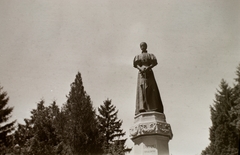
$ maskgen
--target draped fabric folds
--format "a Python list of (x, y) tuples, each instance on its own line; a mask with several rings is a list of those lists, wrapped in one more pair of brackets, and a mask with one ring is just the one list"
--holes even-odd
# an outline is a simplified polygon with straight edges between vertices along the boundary
[[(151, 69), (144, 73), (138, 73), (137, 88), (136, 102), (136, 106), (135, 115), (136, 115), (142, 112), (153, 111), (163, 113), (163, 106), (160, 95), (159, 91), (152, 69)], [(151, 65), (157, 65), (157, 61), (156, 57), (152, 54), (148, 53), (142, 53), (139, 55), (135, 56), (135, 57), (133, 61), (133, 66), (136, 67), (137, 67), (137, 65), (141, 67), (147, 67)]]

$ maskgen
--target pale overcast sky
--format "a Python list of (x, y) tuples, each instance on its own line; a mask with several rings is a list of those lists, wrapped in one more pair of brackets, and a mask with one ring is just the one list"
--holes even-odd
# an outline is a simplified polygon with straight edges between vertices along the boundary
[[(211, 124), (209, 107), (213, 102), (217, 88), (222, 78), (232, 85), (234, 81), (236, 68), (240, 62), (240, 34), (239, 30), (240, 24), (240, 0), (161, 0), (153, 0), (149, 1), (143, 0), (123, 0), (119, 1), (109, 0), (93, 1), (73, 0), (69, 1), (61, 0), (0, 0), (0, 84), (8, 94), (10, 98), (9, 105), (14, 107), (13, 118), (22, 123), (24, 118), (29, 118), (31, 109), (36, 108), (36, 103), (43, 97), (47, 105), (55, 99), (60, 107), (66, 100), (66, 96), (70, 90), (70, 85), (74, 80), (78, 70), (82, 75), (85, 89), (92, 99), (94, 107), (96, 108), (105, 101), (108, 97), (119, 110), (118, 117), (123, 120), (123, 128), (127, 133), (126, 137), (128, 138), (129, 129), (133, 124), (137, 77), (137, 70), (133, 68), (132, 63), (134, 56), (140, 53), (139, 44), (143, 41), (148, 42), (148, 52), (156, 55), (159, 65), (153, 68), (164, 105), (167, 122), (171, 125), (174, 136), (169, 143), (170, 153), (174, 155), (199, 155), (204, 148), (209, 144), (209, 128)], [(134, 144), (128, 139), (127, 144), (131, 148)]]

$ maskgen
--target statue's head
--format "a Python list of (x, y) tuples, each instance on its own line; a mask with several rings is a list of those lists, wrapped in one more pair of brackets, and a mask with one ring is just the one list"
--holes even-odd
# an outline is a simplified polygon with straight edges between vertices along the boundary
[(140, 47), (142, 51), (146, 51), (147, 47), (147, 43), (145, 42), (141, 42), (140, 45)]

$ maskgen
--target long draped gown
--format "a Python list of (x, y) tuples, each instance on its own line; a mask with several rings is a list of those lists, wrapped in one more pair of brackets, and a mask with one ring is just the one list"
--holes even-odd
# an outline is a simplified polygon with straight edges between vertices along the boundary
[[(137, 86), (136, 105), (135, 115), (136, 115), (142, 112), (154, 111), (158, 112), (163, 113), (163, 106), (160, 95), (159, 91), (152, 69), (149, 69), (147, 72), (143, 73), (139, 72), (138, 75)], [(133, 61), (133, 66), (136, 68), (138, 64), (141, 67), (146, 67), (152, 65), (150, 64), (157, 65), (157, 61), (156, 57), (152, 54), (148, 53), (142, 53), (139, 55), (135, 56), (135, 57)]]

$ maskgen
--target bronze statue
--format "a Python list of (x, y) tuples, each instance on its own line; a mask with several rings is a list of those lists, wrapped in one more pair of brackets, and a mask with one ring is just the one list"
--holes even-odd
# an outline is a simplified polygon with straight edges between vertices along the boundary
[(147, 44), (143, 41), (140, 45), (140, 47), (142, 51), (142, 53), (134, 57), (133, 66), (139, 70), (138, 77), (137, 86), (136, 107), (135, 115), (136, 115), (143, 112), (154, 111), (162, 113), (164, 112), (163, 107), (163, 106), (158, 88), (152, 69), (153, 67), (157, 65), (157, 60), (155, 56), (153, 54), (147, 53)]

